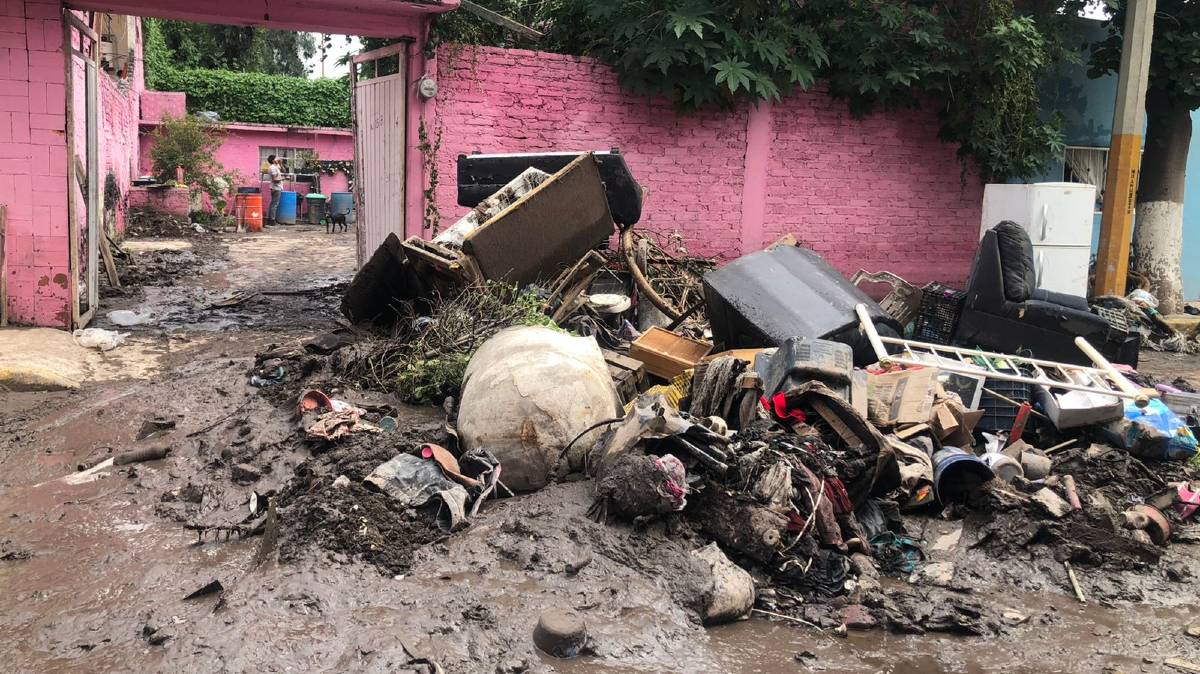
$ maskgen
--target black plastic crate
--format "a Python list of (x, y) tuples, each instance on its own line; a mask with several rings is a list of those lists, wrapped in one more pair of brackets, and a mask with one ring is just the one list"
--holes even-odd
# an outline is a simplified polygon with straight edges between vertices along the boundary
[(954, 289), (939, 283), (929, 283), (922, 290), (922, 297), (917, 316), (914, 322), (912, 340), (938, 344), (949, 344), (953, 337), (966, 297), (965, 292)]
[[(984, 390), (981, 394), (979, 408), (984, 411), (984, 415), (976, 426), (974, 430), (994, 432), (1011, 430), (1016, 419), (1018, 407)], [(1028, 402), (1033, 405), (1033, 385), (1025, 383), (989, 378), (985, 380), (984, 387), (1017, 403)], [(1033, 430), (1035, 418), (1031, 414), (1026, 423), (1026, 431)]]
[(1102, 306), (1092, 306), (1094, 313), (1108, 321), (1111, 327), (1118, 332), (1128, 334), (1130, 330), (1130, 324), (1128, 312), (1123, 308), (1113, 308)]

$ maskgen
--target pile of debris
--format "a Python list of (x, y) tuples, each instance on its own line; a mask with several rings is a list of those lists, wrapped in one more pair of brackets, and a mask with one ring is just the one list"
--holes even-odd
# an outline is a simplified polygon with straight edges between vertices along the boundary
[[(374, 326), (378, 336), (340, 351), (332, 362), (351, 382), (421, 401), (445, 401), (446, 428), (403, 447), (361, 440), (391, 431), (395, 418), (311, 391), (302, 394), (297, 414), (320, 455), (329, 456), (350, 441), (378, 448), (374, 463), (329, 483), (304, 474), (279, 497), (281, 507), (304, 508), (305, 498), (328, 490), (403, 514), (392, 530), (426, 541), (467, 526), (488, 499), (535, 491), (573, 475), (592, 480), (596, 521), (685, 528), (712, 580), (701, 614), (710, 624), (757, 613), (797, 623), (840, 629), (882, 625), (906, 632), (933, 630), (983, 635), (999, 628), (1001, 617), (964, 594), (946, 594), (943, 581), (887, 592), (877, 577), (938, 578), (944, 571), (928, 563), (911, 519), (943, 516), (963, 521), (963, 538), (998, 555), (1041, 553), (1060, 562), (1082, 600), (1074, 565), (1154, 565), (1176, 529), (1200, 508), (1195, 434), (1200, 397), (1176, 386), (1154, 388), (1131, 368), (1109, 362), (1129, 354), (1129, 334), (1099, 317), (1040, 322), (1030, 344), (997, 347), (955, 328), (959, 311), (967, 327), (995, 311), (1009, 324), (992, 337), (1007, 340), (1028, 316), (1011, 296), (991, 308), (975, 295), (936, 289), (875, 302), (813, 252), (788, 239), (722, 266), (638, 243), (632, 232), (642, 195), (617, 154), (471, 160), (473, 167), (490, 167), (491, 196), (477, 196), (470, 214), (431, 241), (387, 239), (349, 287), (341, 309), (355, 323)], [(624, 251), (616, 256), (598, 253), (616, 233)], [(925, 299), (940, 312), (932, 324)]]

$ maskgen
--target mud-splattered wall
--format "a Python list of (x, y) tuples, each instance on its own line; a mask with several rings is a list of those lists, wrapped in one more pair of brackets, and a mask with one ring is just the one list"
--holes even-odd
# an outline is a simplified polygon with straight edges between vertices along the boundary
[(437, 63), (438, 94), (424, 112), (434, 138), (441, 131), (436, 199), (443, 225), (454, 221), (467, 210), (456, 205), (455, 160), (460, 153), (621, 149), (639, 182), (648, 189), (641, 227), (664, 233), (679, 232), (690, 251), (729, 258), (755, 250), (790, 231), (844, 272), (887, 269), (918, 283), (934, 280), (964, 282), (976, 245), (983, 187), (970, 175), (964, 183), (954, 147), (939, 142), (934, 111), (906, 111), (857, 120), (821, 87), (774, 104), (677, 116), (669, 101), (633, 95), (619, 88), (615, 72), (594, 60), (520, 50), (443, 48)]

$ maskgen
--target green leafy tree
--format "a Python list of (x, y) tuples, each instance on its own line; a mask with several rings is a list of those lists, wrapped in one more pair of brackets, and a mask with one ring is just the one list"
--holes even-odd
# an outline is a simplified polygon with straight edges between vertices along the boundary
[[(1183, 292), (1181, 267), (1185, 173), (1192, 131), (1191, 112), (1200, 107), (1200, 5), (1184, 0), (1158, 0), (1154, 23), (1148, 86), (1145, 104), (1146, 133), (1136, 200), (1137, 206), (1132, 265), (1135, 271), (1150, 280), (1162, 313), (1177, 313), (1183, 309)], [(1119, 65), (1126, 8), (1118, 6), (1109, 25), (1109, 39), (1098, 45), (1093, 54), (1093, 74), (1116, 71)]]
[(169, 69), (156, 80), (161, 89), (186, 92), (189, 111), (216, 111), (223, 121), (345, 128), (350, 126), (348, 81), (344, 79), (310, 79), (286, 76), (199, 69)]
[(685, 109), (715, 103), (730, 104), (740, 98), (779, 99), (795, 87), (810, 88), (820, 70), (829, 64), (828, 51), (801, 3), (760, 0), (725, 2), (718, 0), (677, 0), (664, 2), (652, 0), (580, 0), (562, 7), (560, 17), (579, 29), (570, 34), (559, 28), (557, 42), (568, 51), (588, 53), (614, 65), (623, 86), (635, 91), (665, 95)]
[(846, 99), (853, 113), (863, 115), (875, 110), (933, 104), (939, 106), (942, 139), (958, 143), (965, 165), (973, 161), (987, 181), (1031, 176), (1063, 149), (1057, 124), (1041, 117), (1036, 80), (1063, 51), (1060, 46), (1063, 22), (1058, 6), (1033, 7), (1019, 14), (1010, 0), (810, 0), (803, 2), (692, 0), (565, 0), (556, 17), (576, 27), (571, 38), (557, 40), (564, 50), (594, 55), (614, 65), (624, 85), (634, 90), (667, 95), (684, 108), (716, 103), (732, 104), (740, 100), (778, 99), (794, 88), (809, 89), (817, 78), (827, 78), (833, 95)]
[[(261, 28), (202, 24), (168, 20), (146, 19), (147, 69), (153, 74), (153, 70), (164, 65), (190, 69), (202, 68), (296, 76), (306, 76), (307, 70), (304, 61), (316, 54), (317, 44), (311, 33), (271, 30)], [(151, 55), (151, 43), (156, 51)]]

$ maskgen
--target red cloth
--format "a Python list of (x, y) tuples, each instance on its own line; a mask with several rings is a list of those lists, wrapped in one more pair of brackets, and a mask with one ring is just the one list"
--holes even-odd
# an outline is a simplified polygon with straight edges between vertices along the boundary
[(769, 401), (765, 396), (760, 399), (763, 406), (768, 412), (773, 414), (776, 419), (780, 421), (802, 423), (806, 420), (806, 416), (803, 411), (798, 408), (790, 409), (785, 394), (781, 392), (772, 397)]
[(839, 478), (833, 477), (825, 478), (823, 487), (826, 497), (834, 507), (838, 514), (848, 513), (853, 511), (853, 507), (843, 483)]

